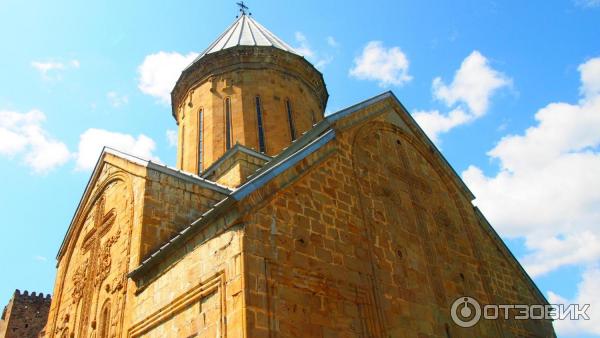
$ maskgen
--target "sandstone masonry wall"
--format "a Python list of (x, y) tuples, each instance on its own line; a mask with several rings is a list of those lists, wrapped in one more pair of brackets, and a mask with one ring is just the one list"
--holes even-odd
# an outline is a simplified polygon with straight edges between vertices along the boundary
[[(277, 191), (277, 184), (285, 188), (248, 216), (244, 242), (247, 297), (247, 331), (249, 337), (367, 337), (448, 337), (553, 337), (552, 324), (546, 321), (483, 321), (470, 330), (462, 329), (451, 322), (450, 306), (457, 297), (465, 295), (474, 297), (482, 303), (544, 304), (544, 300), (498, 241), (483, 227), (468, 198), (454, 183), (448, 171), (423, 143), (404, 129), (381, 117), (337, 133), (335, 142), (311, 157), (332, 149), (336, 152), (306, 173), (297, 170), (280, 177), (263, 190)], [(299, 175), (293, 185), (285, 185), (294, 174)], [(355, 119), (365, 118), (368, 111)]]
[(139, 281), (136, 295), (132, 300), (131, 324), (127, 337), (135, 338), (140, 337), (154, 338), (171, 337), (243, 337), (243, 315), (242, 236), (243, 232), (240, 226), (225, 228), (221, 221), (208, 225), (176, 253), (163, 260), (156, 268), (149, 272)]
[(323, 83), (314, 83), (317, 71), (309, 68), (295, 56), (279, 51), (233, 48), (210, 60), (213, 71), (197, 75), (203, 77), (196, 79), (196, 83), (182, 84), (182, 88), (188, 86), (176, 111), (176, 117), (179, 128), (178, 157), (178, 167), (192, 173), (199, 173), (220, 158), (226, 152), (226, 111), (225, 100), (229, 97), (231, 122), (230, 147), (238, 143), (259, 152), (258, 127), (256, 97), (259, 96), (262, 113), (263, 131), (267, 155), (275, 155), (292, 142), (286, 102), (290, 102), (292, 121), (295, 131), (295, 138), (298, 138), (315, 124), (323, 119), (324, 110), (322, 92), (315, 92), (315, 87), (325, 91)]
[(145, 185), (140, 258), (144, 259), (171, 238), (179, 231), (193, 222), (204, 212), (211, 208), (214, 204), (221, 200), (225, 195), (174, 176), (148, 169)]

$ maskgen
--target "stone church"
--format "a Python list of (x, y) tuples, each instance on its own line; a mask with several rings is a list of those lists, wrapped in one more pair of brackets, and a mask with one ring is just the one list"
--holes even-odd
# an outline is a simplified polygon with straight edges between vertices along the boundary
[(172, 92), (172, 114), (179, 128), (176, 169), (105, 147), (91, 176), (58, 253), (58, 271), (47, 323), (42, 337), (131, 337), (555, 337), (550, 320), (482, 320), (470, 329), (454, 324), (450, 310), (455, 299), (468, 295), (482, 304), (548, 304), (544, 297), (478, 209), (472, 206), (473, 195), (393, 93), (387, 92), (325, 117), (328, 94), (322, 74), (301, 55), (243, 11), (233, 24), (182, 72)]

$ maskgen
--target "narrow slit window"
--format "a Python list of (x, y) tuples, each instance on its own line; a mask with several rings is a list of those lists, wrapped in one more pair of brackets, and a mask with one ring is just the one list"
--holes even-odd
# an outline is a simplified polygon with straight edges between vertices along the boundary
[(260, 96), (256, 96), (255, 100), (256, 104), (257, 121), (259, 150), (261, 153), (265, 153), (266, 151), (265, 141), (264, 137), (263, 118)]
[(285, 99), (287, 100), (285, 101), (288, 118), (291, 139), (293, 142), (296, 138), (296, 134), (293, 117), (292, 109), (291, 104), (289, 99)]
[(203, 159), (203, 109), (199, 109), (198, 122), (198, 173), (201, 173), (202, 169)]
[(225, 125), (226, 148), (227, 150), (231, 148), (231, 101), (229, 97), (228, 96), (225, 100), (225, 121), (226, 127)]
[(185, 155), (184, 151), (185, 147), (185, 125), (183, 125), (183, 121), (182, 120), (181, 133), (181, 145), (180, 152), (181, 150), (181, 155), (180, 159), (181, 163), (180, 163), (182, 168), (184, 167), (184, 163)]

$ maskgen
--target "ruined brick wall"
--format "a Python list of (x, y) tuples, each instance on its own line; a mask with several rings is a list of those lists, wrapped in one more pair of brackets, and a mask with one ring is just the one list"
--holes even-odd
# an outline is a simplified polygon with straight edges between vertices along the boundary
[[(452, 323), (449, 306), (460, 296), (469, 295), (484, 303), (508, 302), (512, 303), (543, 304), (544, 300), (503, 247), (480, 223), (467, 195), (456, 184), (448, 169), (426, 144), (405, 124), (395, 115), (352, 125), (340, 126), (335, 140), (253, 195), (268, 196), (267, 191), (277, 191), (277, 185), (284, 188), (248, 216), (244, 244), (248, 336), (322, 337), (554, 337), (551, 323), (546, 321), (482, 321), (472, 329), (462, 329)], [(358, 121), (382, 106), (352, 117)], [(303, 172), (300, 168), (311, 161), (316, 161), (313, 168)], [(334, 153), (317, 161), (328, 150)]]
[(0, 338), (37, 338), (40, 332), (46, 324), (51, 303), (51, 299), (50, 295), (38, 294), (34, 292), (30, 294), (26, 290), (23, 294), (18, 290), (16, 290), (13, 297), (3, 311), (0, 326)]

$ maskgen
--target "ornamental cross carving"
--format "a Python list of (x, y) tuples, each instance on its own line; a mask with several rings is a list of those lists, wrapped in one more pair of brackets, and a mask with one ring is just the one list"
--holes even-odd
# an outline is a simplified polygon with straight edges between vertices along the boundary
[(105, 244), (105, 248), (101, 248), (101, 241), (103, 237), (110, 229), (114, 223), (116, 218), (116, 213), (114, 208), (105, 214), (105, 198), (101, 197), (97, 204), (94, 216), (94, 227), (85, 235), (82, 247), (84, 254), (89, 251), (90, 253), (90, 276), (94, 277), (94, 285), (97, 286), (103, 281), (106, 275), (102, 278), (99, 278), (110, 263), (106, 264), (107, 256), (110, 261), (110, 247), (116, 240), (117, 235), (111, 237)]
[(105, 213), (105, 198), (103, 195), (97, 203), (94, 214), (94, 227), (85, 235), (82, 246), (82, 254), (89, 252), (89, 258), (84, 262), (85, 267), (80, 267), (81, 272), (85, 277), (74, 289), (79, 289), (78, 294), (80, 298), (83, 298), (82, 311), (82, 337), (86, 336), (87, 324), (89, 321), (94, 292), (92, 291), (94, 287), (99, 287), (109, 274), (111, 264), (110, 247), (117, 241), (120, 234), (120, 230), (114, 235), (107, 239), (102, 247), (101, 241), (111, 228), (116, 219), (116, 212), (114, 208)]

